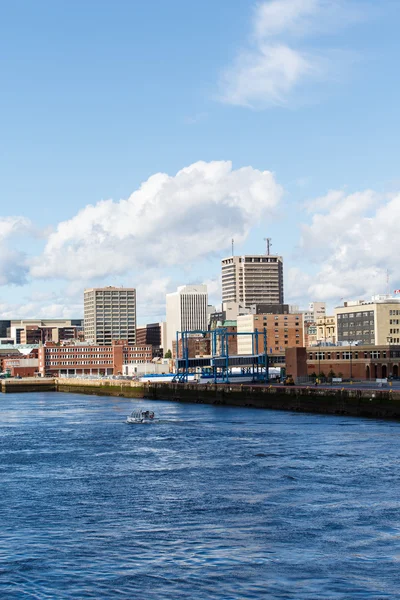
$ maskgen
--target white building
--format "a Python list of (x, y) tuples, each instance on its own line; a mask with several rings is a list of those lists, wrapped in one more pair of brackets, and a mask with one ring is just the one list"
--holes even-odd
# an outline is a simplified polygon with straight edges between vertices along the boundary
[(123, 364), (122, 374), (126, 376), (137, 376), (161, 374), (166, 374), (170, 373), (170, 367), (171, 361), (168, 359), (164, 359), (161, 361), (157, 361), (141, 363), (129, 363)]
[(118, 288), (110, 286), (109, 287), (85, 289), (84, 294), (84, 329), (85, 341), (98, 345), (111, 345), (113, 340), (127, 340), (129, 345), (136, 344), (136, 292), (135, 288)]
[(165, 351), (172, 350), (172, 342), (176, 340), (176, 331), (207, 330), (208, 324), (208, 318), (207, 314), (208, 300), (207, 285), (199, 284), (201, 285), (189, 285), (178, 287), (177, 291), (166, 295), (166, 309), (167, 337)]
[(248, 255), (244, 256), (232, 256), (221, 261), (222, 273), (222, 303), (239, 303), (246, 307), (255, 304), (283, 304), (284, 300), (283, 281), (283, 260), (281, 256), (267, 255)]
[(310, 303), (309, 304), (308, 309), (299, 311), (298, 306), (294, 305), (290, 307), (290, 312), (296, 313), (301, 312), (303, 315), (303, 323), (316, 323), (318, 318), (325, 317), (326, 315), (326, 303), (324, 302), (315, 301)]

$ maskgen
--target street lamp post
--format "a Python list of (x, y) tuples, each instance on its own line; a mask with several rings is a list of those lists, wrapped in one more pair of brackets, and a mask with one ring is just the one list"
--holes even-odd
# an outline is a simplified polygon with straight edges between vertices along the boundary
[(319, 341), (318, 346), (318, 379), (320, 379), (320, 364), (321, 354), (320, 350), (321, 344)]
[(390, 336), (387, 337), (388, 349), (388, 355), (389, 353), (388, 359), (388, 363), (389, 376), (392, 376), (392, 372), (389, 369), (390, 369), (391, 351), (390, 345), (392, 342), (392, 337)]
[(352, 352), (351, 348), (352, 348), (351, 344), (353, 343), (353, 340), (349, 340), (350, 350), (350, 381), (352, 378)]

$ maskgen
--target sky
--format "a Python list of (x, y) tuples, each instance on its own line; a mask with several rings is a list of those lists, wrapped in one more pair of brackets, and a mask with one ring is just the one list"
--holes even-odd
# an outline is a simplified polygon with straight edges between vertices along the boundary
[(0, 4), (0, 318), (82, 317), (84, 288), (106, 284), (137, 287), (138, 323), (152, 322), (165, 316), (165, 294), (187, 283), (208, 283), (210, 303), (220, 303), (220, 259), (231, 254), (232, 237), (236, 254), (265, 253), (264, 237), (272, 237), (272, 252), (284, 257), (285, 301), (305, 307), (312, 301), (326, 301), (330, 308), (350, 299), (363, 299), (400, 288), (400, 219), (399, 124), (400, 86), (398, 76), (400, 11), (398, 0), (203, 0), (199, 2), (152, 0), (17, 0)]

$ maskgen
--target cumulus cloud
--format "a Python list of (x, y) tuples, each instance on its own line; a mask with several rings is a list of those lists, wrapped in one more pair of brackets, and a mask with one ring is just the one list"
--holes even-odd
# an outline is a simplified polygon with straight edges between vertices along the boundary
[(83, 314), (83, 291), (79, 297), (73, 298), (65, 294), (63, 290), (58, 293), (53, 292), (38, 294), (33, 292), (29, 297), (25, 297), (19, 302), (6, 302), (0, 299), (0, 314), (2, 319), (20, 319), (61, 318), (81, 318)]
[(122, 274), (134, 268), (145, 269), (189, 264), (193, 261), (218, 253), (228, 247), (232, 236), (240, 243), (245, 240), (252, 226), (272, 217), (282, 195), (282, 191), (271, 172), (245, 167), (234, 170), (230, 161), (199, 162), (180, 170), (174, 177), (160, 172), (152, 176), (126, 200), (115, 201), (108, 200), (87, 206), (71, 219), (60, 223), (48, 239), (43, 254), (31, 262), (31, 275), (36, 278), (58, 277), (74, 280), (101, 277), (111, 274)]
[(307, 275), (303, 281), (307, 281), (307, 291), (310, 298), (327, 300), (336, 302), (344, 298), (368, 299), (372, 295), (387, 292), (387, 270), (391, 275), (392, 289), (400, 287), (400, 274), (398, 268), (398, 258), (400, 254), (400, 238), (398, 234), (398, 225), (400, 218), (400, 194), (383, 197), (370, 190), (365, 191), (347, 195), (342, 191), (332, 191), (324, 197), (309, 204), (314, 213), (310, 224), (303, 225), (300, 243), (303, 257), (319, 264), (318, 272), (311, 277)]
[(34, 229), (32, 224), (28, 219), (18, 216), (0, 217), (0, 285), (7, 285), (9, 284), (22, 285), (26, 283), (29, 270), (28, 262), (26, 254), (18, 248), (18, 240), (23, 236), (34, 234)]
[(316, 33), (331, 33), (336, 26), (350, 20), (354, 15), (347, 6), (345, 11), (340, 0), (273, 0), (256, 4), (251, 31), (247, 46), (240, 51), (232, 65), (223, 72), (220, 81), (220, 100), (225, 103), (259, 109), (286, 104), (303, 83), (334, 79), (349, 60), (350, 55), (346, 54), (347, 62), (343, 60), (344, 54), (338, 51), (316, 48), (309, 39)]

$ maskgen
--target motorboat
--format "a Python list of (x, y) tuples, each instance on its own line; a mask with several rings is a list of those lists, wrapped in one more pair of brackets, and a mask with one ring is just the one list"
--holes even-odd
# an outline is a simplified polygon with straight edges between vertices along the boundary
[(129, 424), (141, 424), (148, 423), (153, 421), (155, 416), (154, 412), (149, 410), (137, 410), (135, 411), (134, 411), (127, 417), (126, 422)]

